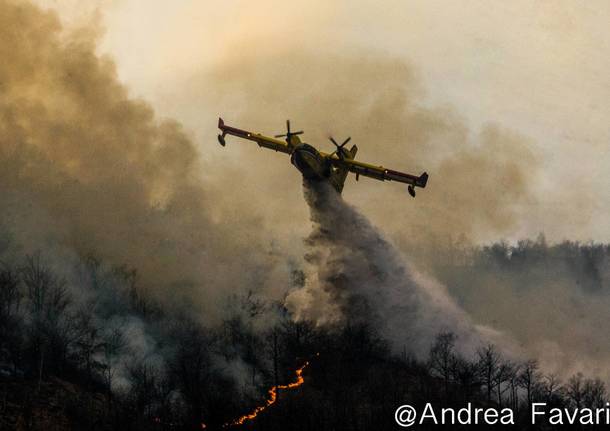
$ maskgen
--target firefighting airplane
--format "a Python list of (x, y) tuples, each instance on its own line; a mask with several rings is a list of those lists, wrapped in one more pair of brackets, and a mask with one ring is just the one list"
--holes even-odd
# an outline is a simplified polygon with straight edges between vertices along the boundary
[[(333, 137), (329, 138), (337, 149), (331, 153), (326, 153), (319, 151), (311, 145), (302, 142), (298, 136), (304, 131), (291, 132), (290, 121), (286, 122), (287, 132), (274, 138), (228, 126), (219, 118), (218, 126), (222, 133), (218, 135), (218, 141), (224, 147), (226, 143), (225, 136), (231, 135), (256, 142), (261, 147), (285, 153), (291, 156), (291, 163), (308, 179), (327, 180), (340, 194), (343, 188), (346, 177), (349, 172), (355, 173), (357, 181), (360, 175), (370, 177), (381, 181), (390, 180), (408, 184), (408, 193), (415, 198), (415, 187), (425, 188), (429, 176), (425, 171), (420, 176), (416, 176), (353, 160), (358, 149), (355, 144), (349, 150), (344, 148), (351, 138), (347, 138), (343, 143), (338, 144)], [(285, 141), (277, 139), (281, 137), (285, 137)]]

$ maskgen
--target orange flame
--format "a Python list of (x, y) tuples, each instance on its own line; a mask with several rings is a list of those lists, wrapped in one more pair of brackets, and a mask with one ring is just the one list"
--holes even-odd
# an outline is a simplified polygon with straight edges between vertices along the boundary
[(252, 420), (268, 407), (275, 403), (277, 399), (277, 391), (279, 390), (292, 389), (301, 385), (304, 383), (304, 379), (302, 375), (303, 371), (309, 364), (309, 362), (304, 362), (306, 363), (295, 371), (295, 374), (297, 378), (294, 382), (284, 385), (280, 385), (274, 386), (268, 391), (269, 397), (263, 405), (257, 407), (250, 413), (242, 416), (224, 425), (224, 427), (231, 426), (241, 425), (247, 421)]

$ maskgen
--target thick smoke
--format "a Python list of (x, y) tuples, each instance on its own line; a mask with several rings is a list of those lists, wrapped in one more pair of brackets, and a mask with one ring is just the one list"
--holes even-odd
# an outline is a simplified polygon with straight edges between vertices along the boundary
[[(44, 11), (25, 1), (0, 0), (0, 53), (5, 60), (0, 70), (0, 263), (3, 268), (27, 268), (25, 255), (32, 256), (31, 267), (33, 273), (44, 274), (46, 288), (61, 295), (70, 307), (57, 311), (57, 331), (81, 331), (93, 341), (110, 337), (120, 329), (124, 348), (95, 359), (113, 364), (115, 385), (123, 385), (129, 366), (142, 361), (160, 368), (176, 341), (162, 316), (145, 319), (134, 304), (134, 285), (143, 307), (162, 303), (163, 315), (192, 321), (194, 326), (213, 326), (233, 316), (222, 306), (229, 295), (239, 296), (246, 291), (259, 291), (268, 286), (290, 286), (290, 267), (273, 252), (267, 232), (252, 229), (257, 219), (236, 208), (219, 216), (211, 210), (227, 190), (224, 184), (206, 184), (201, 175), (207, 168), (189, 135), (177, 121), (158, 119), (152, 108), (143, 101), (130, 98), (127, 89), (118, 81), (112, 60), (96, 55), (97, 28), (86, 27), (66, 32), (55, 13)], [(240, 369), (240, 351), (218, 357), (217, 366)], [(37, 316), (22, 306), (23, 320), (34, 325)]]
[[(360, 147), (359, 158), (418, 173), (428, 169), (432, 181), (413, 204), (402, 187), (364, 179), (346, 186), (346, 199), (357, 203), (375, 224), (383, 224), (394, 242), (414, 261), (432, 268), (448, 238), (463, 236), (468, 243), (514, 233), (534, 196), (533, 188), (539, 164), (525, 138), (495, 125), (471, 131), (455, 109), (428, 106), (415, 67), (389, 55), (357, 49), (292, 49), (291, 40), (246, 38), (225, 51), (230, 54), (211, 69), (180, 81), (184, 95), (172, 88), (170, 102), (184, 110), (178, 114), (205, 137), (203, 158), (190, 135), (175, 121), (159, 119), (147, 103), (132, 98), (117, 78), (113, 61), (96, 55), (97, 27), (67, 33), (54, 13), (44, 12), (25, 1), (0, 0), (0, 52), (5, 60), (0, 70), (0, 261), (17, 266), (24, 255), (42, 250), (50, 266), (66, 276), (74, 298), (84, 307), (95, 306), (95, 318), (111, 327), (129, 326), (134, 349), (144, 356), (154, 355), (156, 331), (124, 307), (116, 295), (124, 285), (109, 268), (123, 264), (136, 269), (137, 283), (146, 296), (157, 298), (167, 308), (208, 323), (228, 316), (222, 305), (228, 295), (245, 289), (281, 295), (291, 284), (290, 271), (298, 266), (299, 247), (290, 242), (303, 233), (306, 210), (298, 189), (299, 173), (281, 156), (231, 144), (220, 153), (213, 153), (216, 113), (221, 113), (229, 123), (266, 132), (279, 131), (286, 116), (305, 129), (307, 141), (322, 148), (329, 133), (351, 137)], [(404, 345), (421, 355), (430, 337), (440, 329), (456, 330), (469, 349), (488, 331), (476, 327), (437, 283), (425, 279), (351, 207), (341, 200), (326, 202), (337, 212), (310, 207), (316, 228), (307, 243), (310, 272), (306, 289), (292, 293), (288, 303), (297, 317), (329, 323), (367, 315), (382, 325), (397, 349)], [(431, 269), (476, 320), (515, 334), (534, 355), (540, 339), (552, 340), (553, 351), (564, 352), (566, 327), (574, 328), (569, 348), (558, 368), (590, 354), (601, 369), (608, 358), (590, 345), (590, 334), (606, 324), (604, 309), (607, 300), (596, 293), (575, 291), (569, 281), (548, 282), (543, 291), (521, 289), (523, 278), (515, 277), (508, 288), (488, 273), (467, 298), (456, 275), (437, 267)], [(90, 254), (107, 263), (108, 286), (100, 290), (81, 269)], [(541, 298), (552, 297), (557, 306), (549, 308)], [(527, 319), (515, 319), (516, 312), (528, 310)], [(309, 201), (329, 198), (308, 193)], [(608, 345), (602, 334), (593, 341)], [(204, 117), (208, 128), (197, 130)]]
[(311, 320), (321, 324), (367, 323), (376, 325), (397, 351), (405, 350), (419, 358), (425, 357), (436, 334), (452, 330), (459, 338), (459, 346), (463, 353), (469, 356), (485, 343), (501, 342), (503, 348), (508, 348), (501, 335), (487, 328), (477, 327), (469, 318), (451, 299), (443, 286), (418, 274), (395, 247), (363, 216), (353, 207), (345, 203), (339, 194), (326, 182), (304, 182), (305, 198), (310, 208), (313, 231), (306, 240), (308, 249), (307, 260), (310, 266), (305, 286), (291, 293), (286, 300), (287, 307), (298, 320)]
[[(527, 207), (534, 199), (539, 162), (528, 139), (497, 124), (487, 124), (479, 130), (471, 130), (455, 108), (443, 106), (430, 106), (416, 68), (403, 59), (385, 53), (353, 48), (336, 51), (285, 48), (282, 41), (253, 40), (243, 43), (257, 45), (257, 49), (239, 49), (240, 56), (228, 56), (211, 70), (186, 81), (184, 97), (176, 96), (185, 108), (177, 114), (188, 120), (193, 114), (187, 108), (198, 100), (210, 100), (228, 123), (270, 134), (283, 130), (284, 118), (291, 118), (294, 127), (305, 130), (304, 140), (322, 150), (330, 150), (329, 134), (340, 140), (350, 136), (359, 149), (357, 159), (416, 174), (428, 171), (431, 175), (429, 184), (415, 203), (410, 202), (404, 186), (380, 183), (364, 178), (358, 183), (350, 176), (343, 193), (347, 200), (355, 203), (374, 222), (401, 239), (399, 244), (408, 243), (405, 249), (463, 236), (474, 242), (494, 239), (517, 229)], [(248, 171), (240, 173), (239, 201), (258, 203), (257, 213), (264, 213), (265, 220), (273, 220), (275, 230), (294, 231), (293, 219), (306, 217), (307, 209), (300, 201), (298, 176), (290, 165), (277, 156), (256, 150), (244, 143), (229, 139), (228, 147), (222, 150), (231, 156), (231, 163), (248, 166)], [(274, 162), (273, 172), (266, 167)]]
[(456, 246), (437, 252), (430, 271), (447, 286), (451, 295), (472, 318), (481, 323), (508, 332), (533, 357), (538, 358), (545, 369), (565, 375), (581, 372), (610, 379), (607, 363), (610, 359), (610, 335), (603, 329), (610, 324), (608, 313), (610, 305), (610, 246), (604, 244), (565, 242), (549, 245), (541, 235), (537, 240), (524, 240), (513, 245), (501, 243), (476, 248)]
[(226, 293), (240, 285), (253, 289), (287, 282), (289, 272), (271, 251), (269, 236), (263, 231), (249, 228), (257, 222), (249, 211), (233, 206), (232, 212), (214, 213), (212, 209), (228, 190), (224, 183), (214, 184), (203, 182), (201, 173), (207, 169), (190, 137), (176, 121), (156, 119), (153, 109), (142, 101), (130, 98), (127, 89), (118, 82), (113, 61), (95, 54), (97, 31), (87, 27), (71, 32), (64, 31), (55, 13), (42, 11), (28, 2), (0, 0), (0, 52), (6, 60), (0, 70), (0, 217), (5, 245), (3, 260), (39, 250), (62, 250), (61, 255), (95, 256), (105, 262), (137, 269), (138, 282), (151, 294), (176, 307), (189, 304), (200, 319), (214, 320)]

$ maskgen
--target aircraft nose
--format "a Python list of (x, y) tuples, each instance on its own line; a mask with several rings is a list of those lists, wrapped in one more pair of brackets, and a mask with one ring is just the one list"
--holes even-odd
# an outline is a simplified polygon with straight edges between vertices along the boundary
[(306, 161), (303, 154), (303, 150), (298, 148), (293, 151), (293, 153), (291, 158), (292, 163), (300, 170), (306, 165)]
[(315, 164), (315, 157), (310, 152), (303, 148), (298, 148), (294, 150), (291, 159), (292, 164), (306, 177), (309, 178), (317, 177), (317, 174)]

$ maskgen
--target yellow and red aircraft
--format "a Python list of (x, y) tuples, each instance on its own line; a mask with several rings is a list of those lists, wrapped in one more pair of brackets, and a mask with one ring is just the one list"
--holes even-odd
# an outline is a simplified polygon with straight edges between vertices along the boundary
[[(343, 147), (351, 140), (350, 136), (340, 145), (332, 137), (328, 138), (335, 145), (336, 149), (332, 154), (319, 151), (311, 145), (301, 142), (299, 137), (304, 131), (291, 132), (290, 127), (290, 120), (286, 122), (287, 132), (274, 138), (228, 126), (219, 118), (218, 126), (222, 133), (218, 135), (218, 141), (224, 147), (226, 143), (225, 136), (231, 135), (250, 140), (256, 142), (259, 146), (291, 155), (291, 162), (302, 174), (305, 178), (329, 181), (336, 190), (341, 194), (348, 172), (355, 173), (357, 181), (360, 175), (383, 181), (396, 181), (408, 184), (409, 195), (415, 197), (415, 187), (425, 188), (429, 175), (425, 172), (419, 176), (417, 176), (354, 160), (358, 149), (355, 144), (349, 150)], [(285, 141), (277, 139), (284, 137)]]

